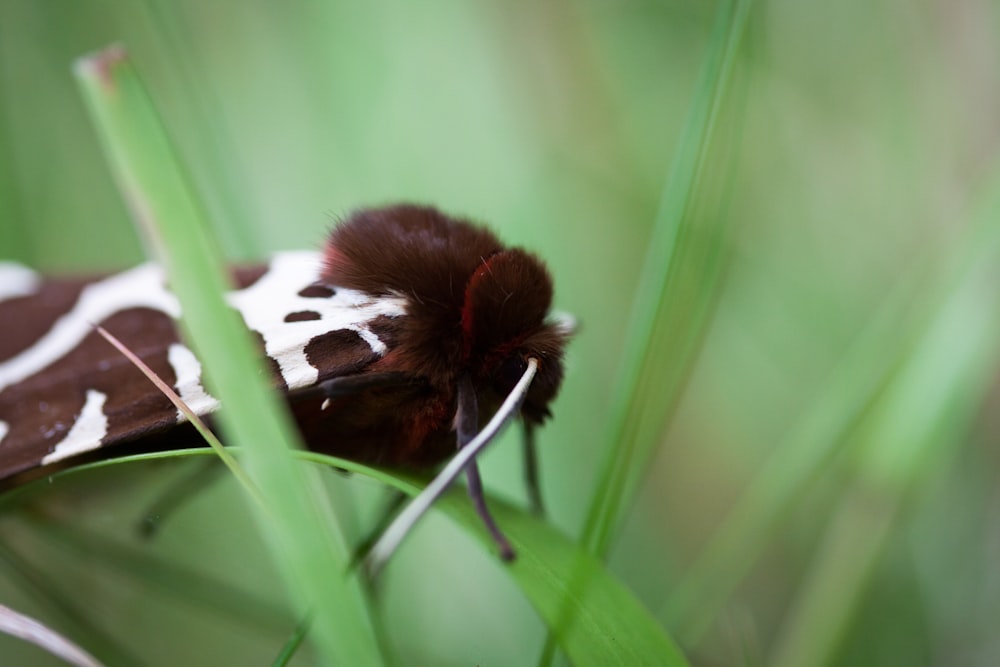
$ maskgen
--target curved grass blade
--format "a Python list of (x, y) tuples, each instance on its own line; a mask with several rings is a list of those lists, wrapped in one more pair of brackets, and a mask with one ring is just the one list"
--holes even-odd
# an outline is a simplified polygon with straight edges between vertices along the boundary
[[(528, 511), (490, 497), (490, 507), (518, 554), (518, 559), (502, 567), (515, 581), (549, 628), (556, 642), (575, 665), (660, 665), (670, 667), (688, 665), (685, 657), (656, 620), (624, 585), (607, 570), (601, 561), (564, 536), (549, 523)], [(438, 499), (435, 506), (477, 539), (485, 552), (496, 559), (495, 543), (461, 489), (453, 488)], [(371, 477), (412, 496), (417, 496), (424, 488), (424, 482), (412, 476), (376, 469), (312, 452), (301, 452), (303, 458)]]
[[(518, 560), (502, 567), (516, 582), (553, 634), (554, 639), (574, 664), (586, 666), (611, 664), (684, 666), (688, 664), (683, 655), (656, 620), (635, 597), (600, 561), (539, 517), (491, 497), (490, 506), (518, 553)], [(61, 479), (96, 469), (136, 462), (212, 455), (212, 450), (205, 448), (136, 455), (94, 462), (58, 472), (48, 477), (14, 489), (0, 498), (0, 506), (9, 506), (39, 485), (58, 485)], [(297, 451), (296, 458), (368, 477), (392, 487), (410, 496), (416, 496), (425, 488), (426, 480), (308, 451)], [(469, 502), (463, 489), (453, 488), (434, 505), (478, 541), (486, 555), (496, 559), (495, 544)], [(584, 573), (585, 587), (572, 574)], [(355, 578), (352, 573), (343, 576)]]
[[(545, 622), (562, 652), (577, 666), (634, 665), (684, 666), (688, 664), (683, 654), (659, 623), (625, 586), (608, 571), (602, 562), (559, 533), (549, 524), (529, 512), (490, 498), (490, 507), (518, 555), (518, 559), (505, 568)], [(440, 499), (439, 508), (477, 537), (485, 550), (492, 551), (493, 542), (464, 496), (457, 490)]]

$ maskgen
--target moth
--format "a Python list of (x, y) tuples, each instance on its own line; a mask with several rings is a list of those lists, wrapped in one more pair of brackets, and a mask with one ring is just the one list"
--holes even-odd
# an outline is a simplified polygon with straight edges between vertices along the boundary
[[(526, 434), (545, 421), (562, 382), (564, 349), (572, 333), (571, 320), (552, 315), (553, 282), (542, 260), (521, 248), (507, 248), (487, 229), (428, 207), (405, 204), (355, 211), (332, 230), (322, 252), (278, 252), (267, 265), (236, 270), (227, 300), (257, 337), (276, 386), (285, 392), (306, 444), (314, 450), (375, 465), (418, 469), (436, 467), (465, 445), (508, 395), (532, 358), (538, 369), (519, 407)], [(128, 360), (97, 335), (94, 325), (102, 325), (153, 369), (198, 415), (209, 415), (221, 407), (202, 384), (200, 362), (179, 337), (175, 324), (181, 310), (156, 264), (146, 264), (117, 274), (89, 279), (46, 280), (20, 265), (0, 263), (0, 483), (11, 483), (87, 457), (111, 457), (130, 448), (152, 449), (196, 444), (180, 413)], [(467, 469), (470, 494), (506, 558), (514, 554), (488, 514), (475, 464)]]

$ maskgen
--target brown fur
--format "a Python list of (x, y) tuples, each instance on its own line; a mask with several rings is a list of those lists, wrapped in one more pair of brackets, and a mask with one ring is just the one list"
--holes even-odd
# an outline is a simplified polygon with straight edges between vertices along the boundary
[[(325, 253), (324, 283), (302, 288), (301, 297), (323, 299), (331, 297), (334, 287), (354, 288), (376, 296), (403, 295), (411, 303), (406, 317), (382, 316), (367, 324), (390, 351), (379, 358), (354, 330), (334, 330), (313, 338), (304, 351), (323, 383), (334, 378), (390, 372), (400, 383), (366, 385), (354, 394), (336, 396), (326, 407), (318, 389), (289, 397), (307, 442), (315, 449), (367, 462), (418, 467), (436, 464), (449, 456), (456, 448), (455, 420), (459, 380), (466, 375), (475, 391), (481, 422), (493, 414), (524, 371), (527, 357), (539, 358), (540, 368), (521, 409), (528, 422), (542, 422), (562, 380), (562, 356), (568, 332), (546, 320), (552, 297), (552, 281), (540, 259), (521, 249), (504, 247), (492, 232), (426, 207), (405, 205), (355, 212), (332, 232)], [(10, 425), (0, 459), (0, 478), (35, 467), (67, 433), (82, 409), (88, 388), (100, 391), (108, 396), (104, 409), (110, 425), (104, 446), (132, 442), (141, 450), (198, 443), (188, 426), (176, 426), (176, 409), (123, 357), (113, 355), (106, 342), (93, 334), (48, 368), (0, 391), (0, 419)], [(43, 283), (35, 294), (0, 302), (0, 323), (8, 324), (0, 338), (0, 361), (24, 352), (75, 303), (87, 281), (66, 280)], [(169, 345), (179, 339), (171, 318), (158, 311), (130, 307), (102, 322), (170, 385), (177, 381), (168, 358)], [(235, 273), (236, 284), (245, 287), (263, 276), (267, 267), (247, 268)], [(265, 357), (278, 387), (286, 390), (276, 360)], [(309, 320), (314, 314), (308, 309), (287, 315), (292, 320)], [(103, 446), (85, 456), (99, 458), (113, 454)]]
[(408, 316), (399, 320), (390, 352), (366, 370), (370, 372), (401, 371), (413, 379), (408, 387), (374, 389), (353, 397), (335, 399), (326, 416), (315, 416), (327, 425), (304, 429), (308, 432), (327, 432), (332, 451), (356, 458), (389, 464), (424, 465), (441, 460), (456, 446), (453, 425), (458, 377), (469, 373), (478, 398), (482, 418), (494, 412), (524, 371), (527, 357), (539, 358), (540, 368), (521, 412), (531, 422), (542, 422), (562, 380), (562, 356), (567, 334), (547, 320), (553, 289), (548, 271), (537, 257), (519, 248), (506, 249), (492, 232), (428, 207), (399, 205), (355, 212), (334, 229), (327, 244), (322, 279), (330, 285), (355, 289), (374, 295), (403, 295), (410, 300)]

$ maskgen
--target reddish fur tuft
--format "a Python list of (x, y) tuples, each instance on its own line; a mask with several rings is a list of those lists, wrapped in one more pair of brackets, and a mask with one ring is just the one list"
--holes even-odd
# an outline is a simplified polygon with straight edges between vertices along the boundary
[(329, 284), (359, 290), (376, 296), (401, 295), (410, 299), (411, 307), (392, 368), (447, 382), (462, 361), (461, 318), (467, 282), (482, 262), (504, 249), (495, 235), (464, 220), (450, 218), (433, 208), (410, 205), (356, 211), (333, 230), (324, 253), (325, 264), (322, 279)]
[(455, 413), (455, 387), (460, 374), (470, 374), (483, 415), (492, 413), (523, 372), (528, 356), (540, 359), (540, 370), (521, 410), (527, 420), (543, 420), (562, 380), (562, 356), (568, 333), (547, 320), (553, 292), (551, 276), (537, 257), (519, 248), (506, 249), (492, 232), (428, 207), (400, 205), (354, 212), (332, 231), (325, 250), (322, 280), (330, 285), (359, 290), (375, 296), (403, 295), (410, 302), (407, 316), (396, 321), (395, 343), (389, 353), (369, 368), (374, 372), (391, 371), (409, 373), (425, 390), (409, 390), (397, 410), (413, 417), (409, 433), (418, 432), (432, 453), (389, 451), (400, 430), (385, 426), (385, 410), (367, 410), (364, 406), (374, 404), (369, 396), (349, 403), (364, 413), (353, 416), (354, 430), (366, 431), (368, 438), (384, 431), (386, 442), (379, 447), (379, 460), (415, 460), (439, 456), (440, 443), (454, 440), (451, 421)]

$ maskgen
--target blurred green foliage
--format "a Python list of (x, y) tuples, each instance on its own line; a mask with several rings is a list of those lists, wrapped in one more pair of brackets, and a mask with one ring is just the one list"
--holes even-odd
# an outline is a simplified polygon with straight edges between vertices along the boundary
[[(725, 273), (707, 336), (634, 508), (615, 539), (609, 565), (661, 619), (697, 664), (992, 665), (1000, 661), (995, 629), (1000, 623), (997, 382), (1000, 99), (1000, 6), (987, 0), (941, 3), (785, 2), (756, 4), (740, 56), (738, 122), (731, 152), (702, 196), (717, 197), (726, 235), (710, 240)], [(144, 258), (69, 73), (73, 58), (113, 41), (126, 43), (168, 127), (228, 254), (235, 260), (258, 258), (275, 249), (317, 246), (334, 217), (359, 206), (409, 198), (488, 221), (504, 238), (545, 256), (556, 279), (558, 305), (582, 321), (554, 421), (541, 433), (543, 486), (554, 525), (578, 535), (605, 455), (607, 425), (641, 265), (706, 50), (715, 7), (701, 3), (461, 3), (74, 2), (9, 0), (0, 4), (0, 254), (56, 273), (114, 269)], [(259, 608), (236, 602), (219, 609), (151, 591), (142, 579), (108, 572), (98, 539), (72, 551), (20, 514), (0, 515), (3, 602), (61, 627), (75, 615), (91, 619), (124, 661), (244, 664), (275, 654), (288, 629), (271, 621), (275, 574), (229, 481), (195, 498), (143, 552), (260, 597)], [(533, 664), (546, 630), (518, 590), (464, 533), (432, 515), (387, 571), (379, 591), (392, 651), (403, 664)], [(37, 498), (47, 520), (127, 540), (138, 509), (180, 472), (163, 463), (142, 474), (106, 471), (74, 481), (72, 491)], [(516, 445), (506, 441), (483, 462), (487, 484), (497, 495), (523, 500)], [(330, 493), (358, 503), (358, 533), (370, 524), (382, 490), (374, 481), (332, 479)], [(0, 636), (0, 653), (45, 665), (44, 656)], [(44, 604), (60, 590), (74, 591), (76, 611)]]

